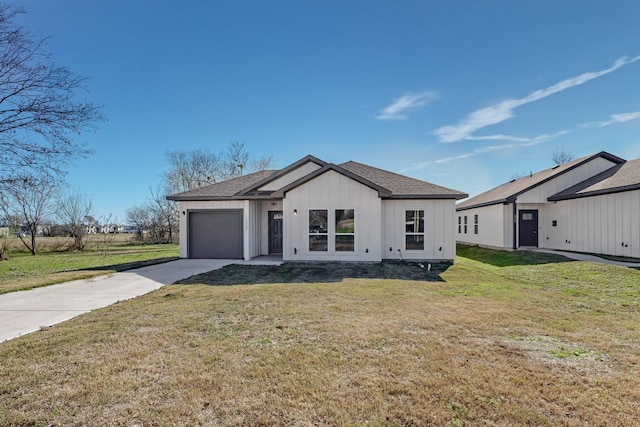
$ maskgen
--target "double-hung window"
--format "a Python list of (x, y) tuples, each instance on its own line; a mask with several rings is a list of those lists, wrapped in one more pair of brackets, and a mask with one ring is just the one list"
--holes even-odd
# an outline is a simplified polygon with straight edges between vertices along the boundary
[(478, 214), (475, 214), (474, 217), (474, 234), (478, 234), (479, 228), (479, 219)]
[(425, 236), (424, 229), (424, 210), (407, 210), (405, 213), (405, 250), (424, 250), (424, 240)]
[(309, 251), (328, 251), (328, 210), (309, 210)]
[(335, 251), (340, 252), (353, 252), (355, 249), (355, 218), (353, 209), (337, 209), (335, 212)]

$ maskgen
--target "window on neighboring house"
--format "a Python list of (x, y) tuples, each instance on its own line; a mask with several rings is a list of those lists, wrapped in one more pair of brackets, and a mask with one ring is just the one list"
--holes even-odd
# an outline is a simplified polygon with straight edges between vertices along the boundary
[(474, 217), (474, 234), (478, 234), (479, 225), (479, 221), (478, 214), (475, 214)]
[(405, 233), (405, 250), (424, 250), (424, 210), (406, 210)]
[(465, 214), (464, 219), (464, 234), (467, 234), (467, 217)]
[(355, 249), (355, 224), (354, 209), (337, 209), (335, 212), (335, 250), (337, 251), (353, 252)]
[(328, 251), (328, 210), (309, 210), (309, 251)]
[(458, 216), (458, 234), (461, 234), (462, 230), (462, 217), (460, 216)]

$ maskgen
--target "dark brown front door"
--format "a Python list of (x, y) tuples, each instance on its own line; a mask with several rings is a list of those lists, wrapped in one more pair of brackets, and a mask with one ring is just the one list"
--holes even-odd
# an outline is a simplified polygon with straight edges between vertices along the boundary
[(519, 246), (538, 247), (538, 210), (519, 210)]
[(283, 250), (283, 215), (282, 211), (268, 211), (269, 228), (268, 232), (269, 234), (269, 254), (282, 254)]

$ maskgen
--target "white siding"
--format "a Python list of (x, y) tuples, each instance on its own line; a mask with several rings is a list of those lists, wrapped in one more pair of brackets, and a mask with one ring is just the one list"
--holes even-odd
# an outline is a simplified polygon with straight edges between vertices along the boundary
[[(544, 237), (546, 247), (561, 250), (633, 257), (640, 258), (640, 191), (633, 191), (576, 199), (559, 201), (554, 204), (550, 204), (545, 214)], [(556, 228), (551, 225), (553, 220), (557, 221)]]
[[(474, 244), (490, 247), (503, 248), (505, 247), (512, 248), (512, 242), (507, 240), (507, 236), (508, 226), (506, 225), (511, 225), (511, 212), (506, 212), (505, 206), (511, 207), (511, 205), (497, 204), (488, 206), (460, 211), (456, 212), (455, 225), (456, 236), (458, 241), (463, 243)], [(474, 215), (478, 215), (478, 234), (474, 234)], [(467, 231), (465, 234), (464, 225), (464, 218), (467, 217)], [(460, 232), (458, 232), (458, 218), (460, 218), (461, 226)], [(509, 237), (513, 233), (508, 233)]]
[[(381, 261), (381, 201), (376, 191), (334, 171), (329, 171), (312, 180), (287, 192), (284, 201), (284, 225), (283, 260), (316, 261), (330, 260), (345, 261)], [(335, 230), (335, 209), (355, 209), (355, 252), (336, 252), (333, 238)], [(329, 247), (328, 252), (309, 252), (309, 211), (313, 209), (328, 209)], [(293, 214), (296, 209), (297, 215)]]
[[(240, 200), (238, 201), (180, 201), (178, 207), (180, 214), (180, 223), (179, 227), (180, 231), (179, 242), (179, 256), (182, 258), (187, 258), (188, 246), (187, 238), (188, 240), (187, 220), (189, 211), (198, 210), (229, 209), (245, 209), (245, 201)], [(243, 216), (245, 240), (248, 230), (248, 222), (246, 219), (247, 212), (245, 210)], [(247, 248), (245, 244), (245, 256), (246, 254)]]
[[(382, 255), (383, 259), (400, 259), (399, 248), (403, 259), (424, 260), (453, 260), (455, 256), (455, 231), (454, 227), (455, 207), (455, 200), (391, 200), (382, 201), (383, 219), (383, 228)], [(424, 210), (425, 218), (425, 247), (423, 251), (405, 251), (405, 226), (407, 210)]]
[(276, 191), (292, 183), (316, 170), (322, 167), (317, 164), (312, 162), (308, 162), (277, 179), (269, 183), (264, 186), (259, 188), (259, 191)]
[[(605, 159), (598, 157), (587, 163), (570, 171), (556, 177), (545, 183), (534, 188), (533, 189), (518, 196), (517, 203), (543, 203), (547, 202), (547, 198), (583, 181), (614, 166), (615, 164)], [(527, 179), (526, 177), (521, 179)]]

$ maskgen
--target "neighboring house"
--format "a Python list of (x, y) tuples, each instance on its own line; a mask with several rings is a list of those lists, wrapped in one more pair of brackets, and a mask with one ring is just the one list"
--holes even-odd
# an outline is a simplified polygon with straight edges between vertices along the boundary
[(511, 181), (458, 204), (456, 222), (458, 241), (490, 247), (514, 249), (522, 247), (534, 247), (640, 258), (640, 159), (627, 161), (606, 152), (592, 155)]
[(468, 196), (464, 193), (355, 162), (349, 162), (338, 165), (327, 163), (312, 156), (308, 156), (279, 171), (262, 171), (166, 197), (179, 202), (180, 222), (180, 256), (184, 258), (212, 258), (249, 259), (262, 255), (281, 254), (284, 261), (359, 261), (378, 262), (383, 259), (450, 260), (455, 259), (455, 201)]

